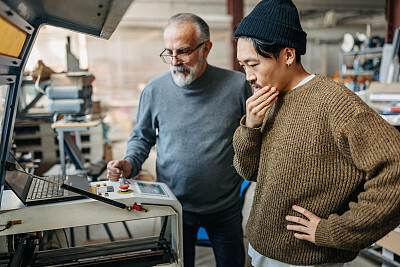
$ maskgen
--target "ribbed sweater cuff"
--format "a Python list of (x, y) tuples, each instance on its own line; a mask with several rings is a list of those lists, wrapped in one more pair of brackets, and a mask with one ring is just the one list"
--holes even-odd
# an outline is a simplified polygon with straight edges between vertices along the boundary
[(330, 233), (330, 228), (328, 222), (328, 220), (324, 219), (320, 219), (322, 220), (318, 223), (315, 235), (315, 241), (316, 245), (321, 246), (331, 247), (335, 247), (332, 239)]
[(248, 140), (259, 140), (261, 131), (261, 127), (253, 128), (247, 127), (245, 124), (246, 119), (246, 115), (244, 115), (241, 120), (239, 129), (240, 131), (240, 135), (242, 135), (246, 136)]
[(253, 130), (260, 130), (261, 128), (262, 127), (250, 128), (252, 127), (247, 127), (245, 123), (246, 121), (247, 115), (245, 115), (241, 118), (240, 123), (240, 125), (248, 129)]

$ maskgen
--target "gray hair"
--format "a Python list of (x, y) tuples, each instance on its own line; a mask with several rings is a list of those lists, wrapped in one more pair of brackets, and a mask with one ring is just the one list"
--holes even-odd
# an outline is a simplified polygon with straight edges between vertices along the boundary
[(194, 23), (197, 29), (197, 37), (199, 42), (202, 42), (210, 40), (210, 32), (208, 24), (201, 18), (198, 16), (194, 14), (190, 13), (178, 13), (170, 18), (167, 23), (166, 28), (173, 23), (179, 23), (177, 24), (183, 23), (190, 22)]

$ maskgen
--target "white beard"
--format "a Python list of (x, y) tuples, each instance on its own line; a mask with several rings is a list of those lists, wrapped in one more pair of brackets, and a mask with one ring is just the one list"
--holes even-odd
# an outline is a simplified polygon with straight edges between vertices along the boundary
[(178, 72), (170, 71), (172, 72), (172, 76), (174, 81), (176, 85), (180, 87), (191, 84), (193, 81), (193, 76), (190, 72), (186, 77), (182, 72)]
[[(182, 65), (178, 66), (170, 66), (170, 70), (174, 81), (176, 85), (180, 87), (191, 84), (197, 77), (203, 65), (204, 61), (201, 56), (200, 58), (199, 56), (198, 62), (194, 67), (190, 67)], [(185, 71), (189, 74), (186, 77), (181, 71)]]

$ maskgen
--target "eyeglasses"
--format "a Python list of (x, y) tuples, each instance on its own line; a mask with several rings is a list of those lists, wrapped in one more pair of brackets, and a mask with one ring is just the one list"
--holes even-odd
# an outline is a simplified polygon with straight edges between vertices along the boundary
[(181, 53), (175, 56), (168, 54), (163, 54), (165, 53), (169, 53), (172, 51), (165, 49), (164, 49), (160, 56), (164, 63), (169, 64), (171, 64), (173, 60), (174, 56), (176, 60), (181, 63), (188, 63), (190, 60), (190, 55), (196, 50), (204, 44), (210, 40), (206, 40), (208, 41), (205, 41), (196, 46), (193, 50), (187, 52)]

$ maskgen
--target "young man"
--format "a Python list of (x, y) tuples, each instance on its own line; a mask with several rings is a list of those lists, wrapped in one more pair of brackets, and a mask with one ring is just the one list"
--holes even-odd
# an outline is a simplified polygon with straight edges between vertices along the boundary
[(354, 259), (360, 250), (380, 239), (400, 224), (400, 134), (355, 94), (344, 86), (319, 75), (311, 75), (304, 70), (299, 57), (306, 52), (306, 34), (301, 27), (296, 6), (289, 0), (265, 0), (260, 2), (248, 16), (242, 20), (235, 33), (238, 42), (237, 59), (245, 70), (247, 79), (256, 91), (246, 102), (247, 115), (243, 117), (234, 137), (234, 166), (243, 178), (257, 182), (254, 199), (246, 230), (250, 244), (249, 251), (254, 266), (320, 265), (325, 264), (339, 266)]
[(207, 57), (212, 46), (208, 25), (200, 18), (192, 14), (177, 14), (170, 19), (164, 33), (165, 50), (160, 55), (162, 60), (170, 66), (171, 71), (151, 80), (142, 92), (138, 112), (137, 125), (133, 130), (129, 139), (125, 159), (108, 162), (108, 179), (117, 180), (121, 173), (126, 177), (132, 177), (138, 174), (152, 147), (157, 143), (157, 181), (166, 183), (182, 204), (183, 214), (184, 266), (194, 266), (195, 252), (195, 244), (199, 227), (204, 227), (210, 238), (218, 266), (243, 266), (245, 254), (243, 243), (242, 217), (239, 202), (240, 187), (243, 180), (237, 173), (232, 165), (234, 151), (232, 144), (233, 133), (239, 124), (240, 119), (245, 113), (245, 101), (251, 94), (251, 88), (242, 73), (221, 69), (207, 64)]

